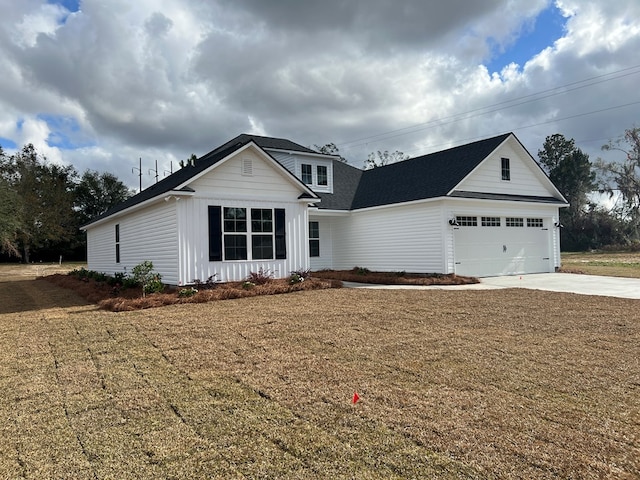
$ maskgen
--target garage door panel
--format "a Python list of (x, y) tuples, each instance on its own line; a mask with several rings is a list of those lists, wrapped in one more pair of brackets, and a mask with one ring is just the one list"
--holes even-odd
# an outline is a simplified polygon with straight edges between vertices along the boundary
[(502, 227), (467, 226), (454, 227), (455, 269), (456, 273), (461, 275), (488, 276), (531, 273), (549, 272), (549, 232), (548, 228), (528, 227), (505, 227), (503, 218)]

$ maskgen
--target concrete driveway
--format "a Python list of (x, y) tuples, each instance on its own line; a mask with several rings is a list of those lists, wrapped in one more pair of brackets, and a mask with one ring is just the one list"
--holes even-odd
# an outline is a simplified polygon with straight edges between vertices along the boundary
[(344, 286), (348, 288), (397, 289), (428, 289), (459, 290), (463, 289), (476, 290), (511, 288), (521, 288), (592, 295), (608, 296), (635, 299), (640, 299), (640, 279), (561, 273), (544, 273), (523, 275), (491, 277), (481, 278), (481, 283), (469, 285), (441, 286), (377, 285), (347, 282), (343, 282)]
[(481, 278), (481, 284), (492, 288), (522, 288), (592, 295), (608, 296), (624, 298), (640, 299), (640, 279), (561, 273), (542, 273), (517, 276), (505, 276)]

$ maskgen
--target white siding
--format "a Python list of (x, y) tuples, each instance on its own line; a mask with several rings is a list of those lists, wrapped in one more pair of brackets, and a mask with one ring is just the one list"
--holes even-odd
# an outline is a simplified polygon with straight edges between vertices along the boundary
[[(130, 273), (132, 268), (142, 262), (148, 260), (153, 263), (155, 271), (161, 274), (164, 283), (174, 284), (178, 281), (177, 274), (178, 246), (175, 203), (160, 201), (144, 209), (89, 229), (87, 233), (88, 245), (88, 269), (103, 272), (111, 275), (117, 272), (123, 272)], [(115, 244), (115, 224), (120, 224), (120, 263), (116, 263)]]
[[(308, 258), (308, 227), (307, 204), (299, 202), (297, 198), (302, 192), (269, 162), (250, 151), (245, 151), (221, 165), (210, 174), (197, 180), (189, 186), (197, 191), (195, 196), (179, 200), (180, 235), (180, 267), (179, 284), (190, 284), (194, 279), (205, 280), (214, 274), (217, 281), (232, 281), (243, 280), (252, 272), (258, 272), (261, 268), (270, 272), (277, 278), (287, 277), (291, 271), (310, 268)], [(285, 208), (287, 258), (282, 260), (235, 261), (209, 262), (208, 213), (208, 206), (248, 208)], [(241, 161), (249, 157), (253, 162), (253, 176), (240, 176)]]
[[(313, 179), (313, 183), (308, 186), (316, 192), (327, 193), (333, 193), (333, 160), (306, 155), (301, 152), (296, 152), (288, 153), (269, 151), (270, 154), (281, 164), (296, 176), (297, 178), (302, 179), (301, 168), (302, 163), (312, 165)], [(328, 181), (326, 186), (317, 184), (317, 168), (318, 164), (327, 167)]]
[(335, 217), (331, 223), (333, 258), (333, 269), (349, 269), (357, 266), (379, 271), (442, 272), (445, 268), (443, 237), (443, 214), (440, 202), (425, 202), (415, 204), (365, 210), (353, 212), (347, 217)]
[[(534, 196), (555, 196), (554, 192), (545, 176), (533, 162), (529, 155), (520, 147), (514, 139), (510, 139), (485, 160), (462, 182), (456, 187), (456, 191), (464, 191), (490, 193), (498, 193)], [(510, 158), (510, 180), (502, 180), (501, 157)]]
[(310, 268), (315, 271), (334, 268), (333, 254), (334, 224), (338, 221), (334, 218), (325, 216), (314, 216), (311, 212), (310, 217), (310, 221), (319, 221), (320, 249), (320, 257), (310, 257)]

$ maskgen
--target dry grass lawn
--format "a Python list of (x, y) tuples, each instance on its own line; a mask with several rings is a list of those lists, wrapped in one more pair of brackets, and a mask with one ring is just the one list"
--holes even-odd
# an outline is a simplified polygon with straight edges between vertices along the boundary
[(568, 271), (578, 271), (585, 274), (611, 276), (621, 277), (640, 278), (640, 252), (562, 252), (562, 262), (563, 270)]
[[(117, 313), (103, 311), (45, 280), (0, 278), (0, 478), (58, 479), (199, 478), (452, 478), (638, 478), (640, 474), (640, 314), (638, 301), (521, 290), (470, 291), (331, 289)], [(355, 390), (362, 398), (355, 406), (350, 401)]]

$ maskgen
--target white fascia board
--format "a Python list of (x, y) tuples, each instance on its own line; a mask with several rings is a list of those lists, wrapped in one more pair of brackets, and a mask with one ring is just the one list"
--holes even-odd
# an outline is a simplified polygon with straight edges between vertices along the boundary
[(318, 216), (327, 216), (336, 217), (338, 216), (343, 217), (351, 215), (351, 211), (343, 210), (320, 209), (311, 207), (309, 209), (309, 215)]
[(251, 149), (258, 155), (262, 157), (266, 161), (270, 162), (274, 167), (278, 169), (287, 180), (298, 188), (302, 188), (304, 192), (312, 196), (314, 200), (319, 199), (316, 193), (289, 171), (263, 149), (254, 142), (250, 141), (242, 147), (234, 151), (208, 168), (190, 178), (177, 188), (184, 188), (198, 179), (212, 171), (217, 167), (221, 165), (245, 151)]
[(556, 208), (560, 208), (569, 207), (568, 203), (561, 204), (541, 202), (533, 200), (515, 200), (493, 199), (465, 198), (466, 197), (440, 197), (440, 199), (446, 199), (447, 202), (477, 202), (486, 203), (490, 205), (495, 205), (497, 201), (501, 205), (534, 205), (539, 207)]
[(296, 155), (307, 156), (316, 158), (320, 158), (332, 160), (339, 160), (341, 156), (337, 155), (331, 155), (319, 153), (302, 152), (302, 151), (284, 149), (270, 148), (264, 148), (264, 150), (268, 152), (270, 151), (289, 154), (292, 155)]
[(192, 191), (176, 190), (171, 190), (164, 193), (137, 204), (131, 206), (125, 209), (110, 215), (106, 217), (81, 227), (80, 230), (85, 231), (91, 228), (128, 214), (162, 201), (168, 201), (172, 198), (178, 200), (183, 197), (191, 197), (196, 193)]

